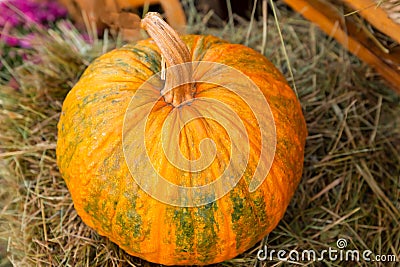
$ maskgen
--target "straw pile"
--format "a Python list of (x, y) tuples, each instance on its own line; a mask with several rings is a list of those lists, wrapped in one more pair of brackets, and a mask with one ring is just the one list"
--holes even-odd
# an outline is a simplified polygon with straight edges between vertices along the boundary
[[(266, 24), (262, 19), (251, 23), (235, 16), (223, 29), (207, 28), (205, 24), (212, 14), (197, 14), (192, 1), (187, 1), (186, 11), (188, 15), (189, 32), (216, 35), (233, 42), (244, 43), (265, 54), (286, 76), (290, 84), (295, 85), (304, 110), (309, 132), (307, 141), (303, 179), (284, 218), (276, 229), (257, 246), (237, 258), (216, 266), (277, 266), (290, 264), (279, 260), (276, 255), (267, 261), (257, 262), (257, 252), (267, 244), (268, 250), (314, 250), (318, 253), (329, 248), (337, 249), (337, 240), (343, 237), (347, 242), (347, 249), (370, 250), (376, 255), (396, 255), (399, 260), (400, 241), (400, 97), (388, 88), (372, 69), (350, 54), (335, 41), (327, 37), (316, 27), (278, 1), (276, 8), (286, 53), (284, 53), (279, 31), (272, 16), (268, 16)], [(64, 22), (58, 25), (61, 30), (41, 33), (23, 66), (10, 69), (11, 77), (20, 83), (17, 89), (4, 82), (0, 87), (0, 266), (123, 266), (157, 266), (128, 255), (113, 244), (84, 225), (75, 212), (69, 193), (57, 169), (55, 157), (56, 128), (63, 99), (90, 60), (119, 44), (110, 38), (100, 40), (93, 37), (91, 44), (84, 40), (79, 33)], [(322, 263), (328, 266), (343, 266), (347, 262), (331, 261), (326, 256)], [(300, 265), (321, 266), (322, 262), (300, 261)], [(346, 264), (366, 266), (366, 262)], [(378, 261), (367, 266), (380, 266)], [(384, 266), (396, 266), (393, 262)]]

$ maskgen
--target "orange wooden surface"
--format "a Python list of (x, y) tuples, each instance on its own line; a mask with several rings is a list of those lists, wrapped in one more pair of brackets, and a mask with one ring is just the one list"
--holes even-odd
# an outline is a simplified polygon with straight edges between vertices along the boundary
[(379, 30), (389, 36), (398, 43), (400, 43), (400, 25), (393, 21), (383, 9), (379, 7), (375, 1), (369, 0), (341, 0), (346, 4), (351, 7), (370, 23)]
[(378, 47), (374, 41), (370, 39), (366, 33), (352, 20), (351, 16), (344, 17), (333, 5), (323, 0), (284, 0), (288, 5), (301, 14), (307, 19), (317, 24), (324, 32), (333, 37), (351, 52), (367, 63), (374, 67), (377, 72), (388, 81), (392, 88), (398, 93), (400, 93), (400, 53), (385, 53), (382, 49)]

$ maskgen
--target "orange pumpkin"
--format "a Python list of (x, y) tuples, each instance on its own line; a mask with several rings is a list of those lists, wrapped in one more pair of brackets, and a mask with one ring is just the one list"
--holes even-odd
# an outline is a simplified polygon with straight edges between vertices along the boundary
[[(263, 55), (243, 45), (232, 44), (212, 36), (193, 35), (179, 36), (157, 14), (149, 13), (141, 22), (152, 38), (127, 45), (101, 56), (91, 64), (65, 99), (58, 127), (57, 158), (58, 166), (71, 194), (76, 210), (85, 223), (117, 244), (129, 254), (154, 262), (167, 265), (210, 264), (230, 259), (250, 248), (275, 228), (283, 216), (302, 175), (305, 139), (307, 134), (305, 121), (297, 98), (280, 73)], [(263, 147), (269, 149), (276, 154), (264, 156)], [(261, 173), (257, 186), (252, 186), (257, 173)], [(251, 89), (253, 85), (259, 90), (259, 99)], [(186, 167), (177, 166), (175, 161), (180, 158)], [(229, 175), (222, 176), (231, 166), (235, 165)], [(269, 119), (262, 121), (263, 116), (264, 109)], [(181, 65), (185, 62), (198, 62), (193, 65)], [(208, 75), (209, 83), (201, 79)], [(163, 67), (162, 54), (167, 68)], [(241, 165), (242, 171), (235, 170)]]

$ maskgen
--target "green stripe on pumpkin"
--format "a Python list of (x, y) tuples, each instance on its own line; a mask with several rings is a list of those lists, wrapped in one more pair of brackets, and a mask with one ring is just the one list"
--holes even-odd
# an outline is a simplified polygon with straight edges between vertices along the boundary
[(142, 64), (146, 65), (153, 73), (157, 73), (161, 71), (161, 55), (156, 51), (149, 47), (141, 45), (139, 43), (133, 46), (129, 45), (125, 46), (121, 50), (125, 49), (130, 51), (135, 59)]
[(218, 234), (219, 226), (215, 219), (215, 214), (218, 208), (216, 202), (213, 202), (195, 209), (194, 214), (197, 221), (197, 227), (195, 233), (195, 239), (197, 242), (197, 251), (199, 254), (198, 260), (205, 263), (210, 262), (218, 255), (218, 249), (217, 247), (220, 240)]
[(194, 235), (195, 227), (192, 218), (191, 210), (188, 208), (171, 207), (166, 209), (168, 210), (173, 209), (173, 213), (172, 217), (173, 225), (177, 225), (176, 226), (175, 240), (176, 248), (175, 252), (184, 260), (189, 259), (192, 252), (194, 252), (194, 241), (195, 243)]
[(246, 197), (248, 193), (247, 188), (243, 179), (242, 179), (234, 189), (229, 193), (232, 204), (232, 211), (231, 216), (232, 228), (235, 234), (236, 244), (236, 249), (239, 249), (243, 247), (243, 244), (254, 243), (258, 241), (259, 237), (260, 230), (259, 224), (260, 226), (259, 220), (257, 216), (258, 210), (253, 208), (251, 199)]
[[(216, 202), (214, 202), (203, 206), (195, 208), (188, 208), (168, 207), (167, 212), (166, 221), (176, 226), (175, 238), (174, 242), (176, 246), (175, 253), (176, 253), (176, 257), (183, 261), (192, 258), (197, 254), (196, 260), (206, 263), (212, 261), (218, 254), (218, 247), (219, 242), (218, 231), (219, 226), (217, 224), (214, 217), (217, 210), (217, 206)], [(169, 218), (168, 214), (172, 214), (172, 218)]]

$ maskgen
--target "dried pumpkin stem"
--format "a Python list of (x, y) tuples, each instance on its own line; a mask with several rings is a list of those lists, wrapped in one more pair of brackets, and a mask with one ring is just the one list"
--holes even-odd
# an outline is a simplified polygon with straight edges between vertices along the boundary
[[(193, 99), (194, 88), (191, 82), (192, 80), (192, 67), (188, 64), (180, 65), (191, 61), (191, 55), (185, 43), (180, 38), (177, 32), (164, 21), (158, 13), (154, 12), (149, 12), (141, 22), (141, 27), (146, 30), (151, 37), (152, 37), (159, 48), (167, 66), (165, 83), (164, 88), (161, 92), (166, 102), (171, 104), (176, 107), (186, 101)], [(169, 68), (174, 66), (174, 71), (168, 71)]]

